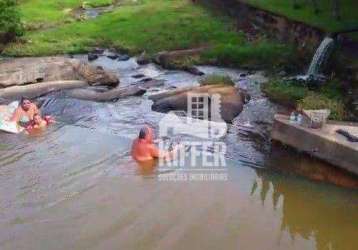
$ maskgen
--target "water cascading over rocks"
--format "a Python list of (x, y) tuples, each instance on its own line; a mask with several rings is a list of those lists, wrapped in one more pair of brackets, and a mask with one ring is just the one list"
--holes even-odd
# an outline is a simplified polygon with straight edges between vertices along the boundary
[(307, 76), (315, 77), (321, 74), (323, 70), (329, 59), (329, 58), (333, 51), (335, 43), (335, 40), (331, 37), (326, 37), (321, 43), (317, 50), (316, 51), (311, 63), (307, 72)]

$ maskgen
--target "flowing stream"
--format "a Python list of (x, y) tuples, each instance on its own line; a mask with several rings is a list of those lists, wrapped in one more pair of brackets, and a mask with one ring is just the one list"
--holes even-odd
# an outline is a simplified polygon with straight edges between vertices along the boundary
[[(251, 75), (249, 89), (252, 99), (230, 127), (227, 135), (222, 140), (227, 145), (226, 164), (227, 180), (197, 181), (160, 181), (159, 177), (174, 173), (180, 173), (181, 169), (169, 171), (157, 167), (136, 165), (129, 155), (131, 143), (144, 123), (151, 124), (156, 130), (163, 114), (151, 111), (151, 102), (145, 97), (132, 97), (109, 103), (98, 103), (73, 99), (67, 96), (66, 92), (58, 92), (41, 98), (43, 113), (54, 115), (58, 122), (43, 133), (30, 136), (21, 134), (17, 136), (0, 133), (0, 250), (22, 249), (31, 250), (52, 249), (211, 249), (312, 249), (349, 250), (358, 245), (358, 196), (357, 179), (321, 162), (276, 145), (270, 145), (269, 134), (273, 114), (284, 109), (269, 102), (259, 91), (262, 75)], [(139, 74), (156, 79), (165, 79), (165, 86), (160, 89), (197, 85), (200, 78), (184, 72), (164, 70), (152, 64), (138, 67), (134, 59), (124, 62), (115, 61), (102, 57), (92, 63), (117, 71), (120, 76), (122, 86), (137, 81), (133, 76)], [(229, 75), (237, 82), (241, 70), (203, 66), (199, 69), (206, 73), (217, 73)]]

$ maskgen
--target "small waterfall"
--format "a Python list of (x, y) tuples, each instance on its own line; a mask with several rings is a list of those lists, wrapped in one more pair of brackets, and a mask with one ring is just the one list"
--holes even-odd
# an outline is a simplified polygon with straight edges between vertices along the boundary
[(307, 73), (308, 76), (315, 76), (321, 73), (322, 68), (326, 63), (329, 58), (330, 55), (333, 50), (335, 41), (334, 39), (330, 37), (326, 37), (321, 43), (319, 47), (316, 51), (308, 70)]

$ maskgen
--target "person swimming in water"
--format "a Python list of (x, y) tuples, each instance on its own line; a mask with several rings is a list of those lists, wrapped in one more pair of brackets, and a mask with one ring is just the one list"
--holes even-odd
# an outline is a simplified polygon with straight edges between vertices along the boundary
[(141, 129), (138, 138), (134, 140), (133, 144), (132, 145), (131, 154), (134, 160), (141, 162), (148, 161), (149, 161), (160, 158), (164, 158), (169, 159), (173, 158), (180, 147), (181, 146), (177, 146), (172, 149), (174, 150), (168, 151), (163, 151), (159, 150), (157, 146), (155, 146), (153, 137), (154, 137), (152, 128), (148, 127), (150, 126), (145, 126), (145, 127)]
[(26, 131), (29, 132), (30, 132), (35, 129), (37, 130), (45, 128), (49, 125), (55, 122), (53, 118), (50, 116), (45, 116), (42, 118), (40, 114), (36, 113), (33, 118), (26, 127)]
[(15, 122), (22, 125), (25, 125), (34, 119), (34, 115), (37, 114), (41, 113), (40, 112), (36, 105), (30, 101), (30, 99), (22, 97), (18, 106), (15, 110), (10, 120), (10, 121)]

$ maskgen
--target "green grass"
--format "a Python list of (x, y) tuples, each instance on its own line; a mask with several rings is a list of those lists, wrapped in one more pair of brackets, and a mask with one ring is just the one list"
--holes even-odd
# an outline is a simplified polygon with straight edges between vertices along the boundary
[(216, 60), (216, 63), (237, 66), (262, 64), (270, 66), (279, 62), (285, 61), (292, 51), (285, 46), (271, 41), (262, 40), (253, 44), (246, 41), (244, 34), (236, 32), (232, 20), (227, 17), (215, 16), (202, 6), (194, 4), (190, 1), (182, 0), (143, 0), (136, 4), (123, 5), (113, 12), (104, 14), (95, 19), (65, 23), (58, 23), (65, 17), (70, 17), (65, 10), (78, 7), (81, 1), (67, 0), (63, 1), (51, 0), (53, 1), (27, 0), (20, 5), (25, 21), (35, 23), (47, 22), (56, 25), (52, 29), (29, 31), (24, 36), (24, 43), (14, 43), (7, 46), (3, 53), (12, 56), (39, 56), (70, 53), (83, 53), (96, 46), (109, 46), (126, 50), (133, 54), (145, 51), (150, 55), (160, 51), (192, 48), (202, 46), (210, 46), (211, 48), (199, 61), (206, 62)]
[(262, 88), (263, 92), (273, 101), (281, 104), (302, 109), (330, 109), (331, 111), (330, 119), (339, 120), (344, 120), (346, 116), (343, 91), (337, 81), (332, 81), (327, 83), (320, 88), (315, 90), (311, 90), (306, 86), (291, 82), (278, 79), (274, 79), (269, 82), (263, 85)]
[(308, 93), (308, 88), (277, 79), (275, 79), (263, 85), (262, 86), (262, 90), (272, 101), (277, 102), (284, 105), (291, 106), (296, 106), (297, 102), (305, 97)]
[(261, 68), (272, 69), (276, 67), (282, 67), (285, 65), (290, 65), (294, 64), (295, 52), (294, 48), (286, 44), (281, 44), (264, 39), (262, 40), (250, 43), (244, 43), (239, 46), (234, 43), (224, 43), (212, 48), (203, 54), (202, 61), (220, 65), (233, 66), (239, 66), (242, 68)]
[(308, 110), (315, 109), (327, 109), (331, 110), (331, 115), (330, 113), (329, 119), (335, 120), (339, 120), (340, 121), (345, 119), (347, 114), (346, 113), (346, 109), (342, 99), (330, 98), (321, 93), (311, 92), (309, 92), (307, 96), (306, 96), (302, 99), (298, 101), (297, 106), (300, 109), (304, 109)]
[(320, 28), (326, 31), (331, 32), (342, 30), (352, 27), (358, 27), (358, 16), (357, 12), (358, 8), (358, 1), (354, 0), (340, 0), (341, 8), (341, 14), (342, 18), (340, 21), (336, 20), (332, 17), (331, 4), (332, 0), (317, 0), (319, 10), (320, 10), (318, 14), (315, 14), (312, 7), (311, 1), (303, 0), (297, 0), (300, 6), (301, 7), (297, 9), (293, 8), (293, 0), (237, 0), (239, 1), (246, 2), (254, 6), (259, 7), (266, 10), (286, 16), (291, 19), (303, 22), (310, 25)]
[(80, 0), (21, 0), (20, 3), (19, 8), (22, 16), (22, 20), (28, 29), (37, 29), (51, 27), (58, 25), (61, 25), (66, 22), (74, 21), (72, 17), (71, 12), (75, 9), (82, 7), (90, 8), (91, 7), (95, 7), (106, 6), (112, 4), (114, 0), (88, 0), (84, 1)]
[(88, 1), (83, 1), (83, 7), (93, 7), (91, 8), (99, 7), (108, 6), (114, 3), (116, 1), (112, 0), (86, 0)]
[[(76, 22), (62, 25), (57, 28), (43, 31), (29, 32), (25, 35), (25, 39), (30, 41), (30, 43), (20, 44), (13, 44), (6, 49), (5, 53), (12, 55), (46, 55), (64, 53), (76, 53), (86, 51), (88, 47), (95, 46), (99, 44), (106, 46), (111, 45), (117, 47), (125, 48), (135, 53), (139, 51), (145, 50), (149, 53), (166, 50), (194, 47), (204, 44), (214, 44), (223, 43), (227, 41), (239, 44), (242, 43), (242, 39), (232, 30), (232, 26), (225, 21), (220, 20), (211, 16), (203, 9), (186, 1), (174, 0), (160, 1), (162, 0), (145, 0), (142, 5), (130, 6), (124, 6), (113, 12), (105, 14), (93, 20), (88, 20), (81, 22)], [(56, 19), (59, 12), (52, 19)]]
[(225, 85), (234, 86), (235, 84), (232, 79), (228, 76), (224, 75), (218, 75), (214, 74), (212, 75), (208, 75), (204, 77), (204, 78), (200, 80), (200, 84), (203, 85), (212, 85), (221, 84)]

